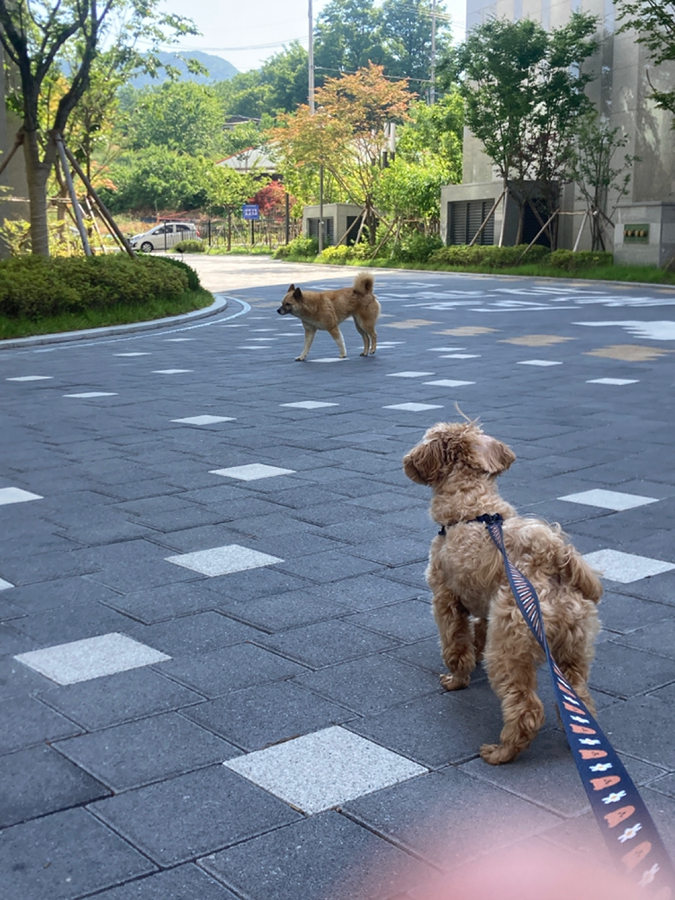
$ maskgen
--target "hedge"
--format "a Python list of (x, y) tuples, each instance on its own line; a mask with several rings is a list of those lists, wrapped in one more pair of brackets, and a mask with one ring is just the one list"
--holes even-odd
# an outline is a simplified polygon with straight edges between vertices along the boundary
[(552, 268), (573, 271), (597, 267), (610, 266), (613, 264), (613, 255), (611, 252), (589, 251), (584, 251), (576, 252), (569, 250), (556, 250), (550, 254), (546, 261), (546, 265)]
[(159, 297), (166, 300), (176, 299), (189, 290), (199, 288), (198, 276), (188, 266), (178, 260), (140, 256), (134, 259), (122, 254), (104, 256), (51, 258), (36, 256), (15, 257), (0, 262), (0, 315), (14, 318), (23, 317), (34, 320), (66, 312), (76, 312), (92, 308), (105, 309), (121, 303), (142, 305)]
[(551, 253), (547, 247), (535, 244), (522, 256), (528, 245), (508, 246), (500, 247), (492, 245), (454, 245), (441, 248), (433, 252), (429, 258), (429, 263), (453, 266), (505, 268), (521, 264), (548, 262)]
[(172, 252), (175, 253), (202, 253), (206, 252), (206, 245), (204, 241), (196, 239), (187, 239), (179, 242), (173, 247)]

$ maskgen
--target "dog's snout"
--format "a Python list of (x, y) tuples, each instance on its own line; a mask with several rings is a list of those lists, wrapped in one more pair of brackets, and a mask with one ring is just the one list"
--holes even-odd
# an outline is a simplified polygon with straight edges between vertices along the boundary
[(277, 309), (277, 313), (281, 315), (284, 315), (286, 312), (286, 310), (284, 310), (283, 306)]

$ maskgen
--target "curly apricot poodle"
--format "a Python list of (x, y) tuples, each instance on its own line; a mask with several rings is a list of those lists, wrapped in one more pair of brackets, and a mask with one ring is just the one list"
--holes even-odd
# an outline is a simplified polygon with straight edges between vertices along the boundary
[(582, 700), (593, 710), (587, 684), (599, 623), (596, 606), (603, 592), (599, 578), (561, 532), (560, 526), (553, 526), (533, 517), (522, 517), (499, 495), (495, 482), (497, 475), (509, 468), (516, 458), (510, 447), (485, 434), (475, 422), (441, 423), (429, 428), (422, 441), (403, 458), (405, 474), (415, 482), (432, 487), (431, 518), (444, 528), (432, 541), (426, 577), (433, 594), (433, 612), (439, 630), (442, 655), (450, 673), (441, 676), (441, 683), (448, 691), (467, 687), (475, 666), (483, 656), (490, 682), (502, 705), (503, 725), (499, 743), (482, 745), (480, 755), (493, 766), (511, 761), (534, 740), (544, 721), (543, 705), (537, 694), (537, 669), (545, 657), (519, 610), (509, 586), (501, 556), (482, 523), (472, 521), (479, 515), (499, 513), (503, 518), (504, 541), (510, 560), (531, 580), (539, 597), (545, 629), (552, 655)]

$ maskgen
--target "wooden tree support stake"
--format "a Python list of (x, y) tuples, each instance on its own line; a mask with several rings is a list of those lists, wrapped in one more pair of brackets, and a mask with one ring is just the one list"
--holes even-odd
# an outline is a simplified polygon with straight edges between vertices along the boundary
[(106, 222), (111, 228), (123, 247), (130, 257), (135, 258), (136, 254), (114, 220), (75, 158), (61, 138), (60, 139), (64, 151), (73, 168), (86, 187), (89, 195), (96, 204)]
[(89, 242), (81, 210), (66, 157), (64, 144), (61, 136), (57, 133), (54, 137), (56, 142), (59, 155), (61, 161), (62, 169), (70, 196), (72, 205), (76, 220), (77, 228), (80, 234), (84, 250), (86, 256), (92, 256), (92, 251)]

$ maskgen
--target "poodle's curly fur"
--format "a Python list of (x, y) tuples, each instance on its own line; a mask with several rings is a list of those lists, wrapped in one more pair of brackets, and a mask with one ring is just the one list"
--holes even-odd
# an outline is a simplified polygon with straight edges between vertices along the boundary
[(475, 422), (440, 423), (428, 429), (422, 441), (403, 458), (404, 473), (415, 482), (432, 487), (431, 518), (446, 529), (432, 540), (426, 577), (433, 594), (433, 612), (439, 630), (442, 656), (451, 674), (441, 675), (441, 683), (448, 691), (468, 687), (472, 670), (483, 657), (491, 685), (502, 704), (503, 724), (499, 743), (482, 745), (479, 753), (486, 762), (495, 765), (511, 761), (534, 740), (544, 721), (543, 705), (537, 694), (537, 669), (545, 657), (519, 610), (509, 586), (501, 556), (484, 524), (470, 521), (483, 514), (502, 514), (505, 545), (510, 561), (526, 575), (537, 591), (550, 650), (561, 670), (590, 710), (594, 709), (587, 684), (599, 623), (596, 606), (603, 592), (599, 578), (562, 534), (561, 529), (534, 518), (522, 518), (497, 492), (495, 477), (510, 467), (516, 457), (509, 447), (484, 433)]

